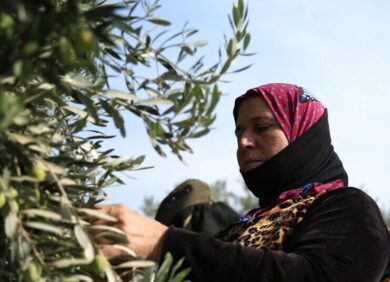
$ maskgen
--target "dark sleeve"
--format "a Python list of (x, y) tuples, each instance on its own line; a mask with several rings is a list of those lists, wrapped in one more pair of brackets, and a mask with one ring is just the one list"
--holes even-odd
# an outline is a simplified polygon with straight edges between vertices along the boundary
[(378, 208), (374, 201), (364, 193), (357, 189), (348, 188), (334, 190), (322, 196), (313, 203), (307, 212), (303, 221), (295, 227), (293, 236), (286, 243), (284, 251), (273, 250), (266, 248), (255, 249), (227, 243), (206, 235), (171, 227), (168, 231), (163, 246), (163, 253), (170, 251), (176, 260), (185, 257), (186, 266), (192, 269), (189, 279), (193, 281), (297, 281), (350, 281), (371, 282), (380, 280), (389, 262), (390, 246), (390, 241), (388, 233)]

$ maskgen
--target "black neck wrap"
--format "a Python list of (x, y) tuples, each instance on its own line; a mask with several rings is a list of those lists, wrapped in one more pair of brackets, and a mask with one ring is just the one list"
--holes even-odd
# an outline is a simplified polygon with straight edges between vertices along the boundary
[(276, 155), (258, 167), (246, 172), (241, 172), (247, 187), (251, 190), (253, 194), (259, 198), (260, 207), (265, 207), (277, 199), (278, 195), (285, 191), (301, 187), (306, 184), (317, 182), (322, 183), (327, 183), (339, 179), (343, 181), (346, 187), (348, 184), (348, 177), (346, 172), (343, 167), (342, 163), (333, 149), (329, 129), (327, 111), (325, 111), (322, 117), (309, 129), (302, 135)]

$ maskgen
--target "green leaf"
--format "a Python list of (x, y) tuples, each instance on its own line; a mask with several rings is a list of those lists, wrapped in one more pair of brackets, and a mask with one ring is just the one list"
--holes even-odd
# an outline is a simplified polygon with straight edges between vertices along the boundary
[(192, 44), (194, 47), (199, 47), (207, 45), (209, 43), (206, 41), (198, 41)]
[(182, 51), (188, 54), (193, 55), (196, 53), (194, 51), (190, 46), (186, 45), (182, 47)]
[(182, 281), (187, 277), (191, 270), (190, 268), (187, 268), (183, 270), (173, 277), (170, 281), (171, 282), (180, 282)]
[(114, 233), (101, 233), (96, 236), (97, 237), (99, 237), (107, 239), (114, 242), (115, 243), (129, 244), (129, 242), (126, 236), (120, 234)]
[(212, 93), (212, 97), (207, 111), (207, 115), (210, 115), (215, 108), (219, 100), (220, 96), (220, 95), (217, 84), (215, 84)]
[(52, 149), (52, 148), (42, 141), (41, 139), (33, 137), (27, 135), (23, 135), (18, 133), (14, 133), (8, 132), (6, 134), (8, 135), (9, 139), (15, 142), (19, 143), (23, 145), (28, 145), (29, 148), (35, 151), (41, 152), (44, 153), (50, 153)]
[(6, 216), (4, 224), (5, 232), (5, 233), (8, 238), (13, 238), (17, 230), (18, 220), (16, 213), (12, 212)]
[(95, 255), (94, 248), (87, 234), (84, 230), (80, 225), (75, 225), (74, 230), (75, 235), (77, 240), (80, 245), (84, 250), (84, 256), (86, 260), (90, 260), (92, 263), (92, 259), (93, 261)]
[(241, 53), (241, 56), (251, 56), (256, 55), (256, 53)]
[(56, 234), (57, 235), (61, 236), (65, 234), (65, 229), (61, 227), (55, 226), (47, 223), (39, 222), (35, 222), (31, 221), (29, 222), (24, 222), (24, 225), (27, 227), (44, 231)]
[(227, 49), (227, 55), (230, 57), (232, 57), (234, 52), (233, 51), (233, 40), (231, 39), (228, 44)]
[(36, 159), (36, 163), (42, 167), (45, 170), (50, 172), (50, 171), (56, 174), (63, 175), (67, 175), (67, 171), (62, 167), (58, 165), (51, 162), (45, 161), (41, 159)]
[(243, 0), (238, 0), (238, 4), (237, 5), (238, 11), (240, 15), (241, 19), (243, 17), (244, 13), (244, 5)]
[(116, 158), (116, 159), (110, 162), (105, 163), (104, 166), (107, 166), (112, 167), (117, 165), (121, 163), (122, 162), (128, 161), (131, 157), (127, 156), (123, 156), (123, 157)]
[(85, 78), (79, 75), (67, 74), (68, 75), (62, 76), (63, 81), (70, 84), (71, 86), (82, 89), (88, 89), (94, 86), (93, 85), (93, 84)]
[(235, 39), (238, 41), (236, 42), (240, 42), (242, 38), (242, 36), (245, 34), (239, 30), (236, 32)]
[(31, 252), (31, 247), (29, 243), (26, 239), (22, 238), (19, 238), (20, 242), (19, 240), (19, 257), (21, 260), (25, 260), (26, 259), (30, 256)]
[(184, 81), (185, 79), (184, 77), (177, 74), (177, 73), (173, 71), (169, 71), (167, 72), (166, 72), (159, 77), (159, 79), (161, 79), (165, 81), (170, 81), (168, 80), (175, 81)]
[(129, 268), (146, 268), (155, 266), (157, 264), (153, 261), (145, 260), (136, 260), (134, 261), (130, 261), (122, 263), (113, 267), (114, 269)]
[(116, 182), (118, 182), (118, 177), (114, 176), (112, 176), (112, 177), (105, 181), (100, 185), (103, 187), (107, 187), (111, 185)]
[(167, 21), (156, 17), (152, 19), (148, 19), (148, 21), (153, 23), (156, 24), (166, 26), (168, 26), (172, 24), (168, 21)]
[(194, 30), (189, 31), (186, 35), (187, 38), (193, 35), (198, 32), (200, 31), (196, 29), (192, 29)]
[(150, 88), (147, 88), (145, 89), (148, 94), (153, 98), (155, 99), (160, 97), (160, 94), (156, 91), (155, 90)]
[[(119, 54), (112, 49), (110, 48), (105, 48), (104, 51), (105, 51), (113, 57), (117, 59), (117, 60), (121, 60), (122, 59)], [(119, 73), (120, 72), (120, 69), (118, 69), (119, 71), (116, 71)]]
[(182, 265), (185, 259), (184, 257), (180, 259), (172, 268), (170, 272), (170, 276), (169, 279), (171, 279), (176, 275), (178, 268), (179, 270)]
[(234, 23), (236, 27), (237, 28), (238, 28), (241, 21), (241, 17), (237, 6), (235, 4), (233, 7), (233, 17)]
[(2, 183), (1, 183), (3, 187), (4, 188), (8, 188), (11, 177), (11, 175), (10, 171), (7, 167), (3, 169), (2, 178)]
[(166, 105), (173, 104), (173, 101), (166, 99), (146, 99), (148, 100), (143, 100), (139, 101), (137, 105), (148, 105), (152, 106), (159, 105)]
[(84, 213), (90, 216), (105, 220), (111, 222), (118, 222), (118, 219), (108, 214), (94, 209), (82, 208), (78, 208), (77, 210), (82, 213)]
[(245, 70), (251, 67), (253, 65), (251, 64), (249, 65), (248, 65), (239, 69), (233, 71), (230, 73), (237, 73)]
[(110, 244), (108, 245), (101, 245), (102, 248), (106, 247), (113, 248), (120, 250), (133, 257), (138, 257), (136, 253), (132, 250), (127, 247), (120, 245), (114, 244)]
[(164, 132), (159, 122), (152, 122), (150, 126), (150, 135), (153, 139), (154, 138), (161, 135)]
[(226, 61), (222, 68), (220, 72), (220, 74), (224, 74), (229, 68), (232, 62), (230, 59)]
[(80, 259), (73, 258), (69, 259), (62, 259), (49, 264), (49, 265), (54, 267), (57, 268), (67, 268), (71, 266), (87, 264), (91, 263), (90, 262), (90, 261), (86, 259)]
[(85, 105), (88, 111), (88, 112), (97, 123), (99, 120), (98, 114), (94, 103), (92, 99), (81, 93), (75, 92), (76, 97)]
[(172, 123), (172, 125), (174, 125), (178, 127), (183, 128), (189, 127), (193, 124), (196, 119), (196, 117), (191, 117), (191, 118), (177, 122)]
[(27, 210), (23, 210), (22, 213), (30, 217), (33, 217), (38, 216), (47, 218), (55, 220), (61, 220), (62, 218), (63, 217), (59, 214), (55, 212), (41, 209), (25, 209)]
[(138, 167), (141, 163), (142, 164), (145, 159), (145, 155), (142, 155), (138, 157), (132, 162), (133, 168), (134, 168)]
[(167, 97), (174, 95), (180, 94), (182, 93), (182, 89), (173, 89), (173, 90), (166, 92), (164, 96)]
[(92, 19), (100, 20), (105, 17), (111, 17), (116, 15), (116, 11), (125, 7), (121, 6), (116, 3), (105, 3), (107, 4), (102, 4), (95, 6), (84, 13), (84, 14), (88, 20), (94, 20)]
[(132, 27), (131, 25), (126, 24), (126, 23), (119, 20), (115, 20), (111, 23), (120, 30), (128, 34), (136, 34), (136, 32)]
[(244, 40), (244, 44), (243, 47), (245, 51), (249, 45), (251, 37), (249, 33), (248, 32), (245, 36)]
[(64, 282), (77, 282), (81, 281), (86, 282), (93, 282), (94, 280), (88, 276), (79, 274), (74, 275), (68, 276), (62, 278), (61, 280)]
[(112, 105), (104, 100), (100, 99), (100, 102), (105, 111), (113, 118), (115, 126), (119, 129), (122, 136), (123, 137), (127, 136), (126, 135), (126, 131), (125, 130), (123, 117), (120, 114)]
[(108, 90), (103, 93), (106, 95), (110, 95), (123, 100), (134, 101), (138, 101), (138, 97), (134, 94), (129, 93), (117, 90)]
[[(136, 109), (147, 113), (153, 115), (159, 116), (160, 114), (158, 110), (154, 107), (143, 105), (136, 105)], [(128, 109), (133, 112), (134, 112), (134, 110), (130, 108)]]
[(89, 116), (87, 112), (85, 111), (72, 106), (63, 106), (62, 109), (64, 109), (68, 111), (78, 115), (83, 118), (86, 118), (89, 122), (96, 123), (96, 120), (90, 117)]
[(207, 134), (207, 132), (208, 134), (210, 130), (209, 129), (205, 129), (191, 134), (187, 137), (190, 138), (198, 138)]
[(89, 228), (88, 229), (101, 230), (112, 231), (110, 232), (117, 233), (123, 235), (125, 235), (125, 232), (115, 227), (104, 225), (92, 225), (87, 227)]
[(171, 266), (173, 262), (173, 258), (171, 254), (168, 252), (167, 252), (162, 263), (159, 268), (156, 274), (155, 278), (155, 282), (165, 282), (168, 278), (169, 273)]

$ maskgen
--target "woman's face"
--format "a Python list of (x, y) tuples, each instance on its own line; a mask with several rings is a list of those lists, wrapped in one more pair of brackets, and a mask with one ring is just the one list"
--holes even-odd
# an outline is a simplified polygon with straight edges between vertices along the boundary
[(258, 96), (249, 97), (243, 101), (239, 107), (235, 132), (238, 144), (237, 154), (237, 158), (240, 170), (245, 172), (254, 169), (278, 153), (288, 145), (288, 140), (283, 131), (270, 110), (264, 101), (262, 97)]

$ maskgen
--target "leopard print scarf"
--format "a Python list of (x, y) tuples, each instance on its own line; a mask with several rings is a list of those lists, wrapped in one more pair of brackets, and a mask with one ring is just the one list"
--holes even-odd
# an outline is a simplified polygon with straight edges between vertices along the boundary
[(317, 198), (334, 189), (329, 189), (313, 195), (304, 194), (300, 196), (284, 200), (265, 211), (260, 213), (255, 213), (253, 216), (246, 220), (245, 219), (232, 225), (226, 229), (216, 234), (215, 237), (223, 241), (233, 243), (238, 245), (256, 248), (267, 247), (276, 250), (283, 250), (285, 240), (291, 237), (294, 231), (294, 227), (302, 221), (309, 207)]

